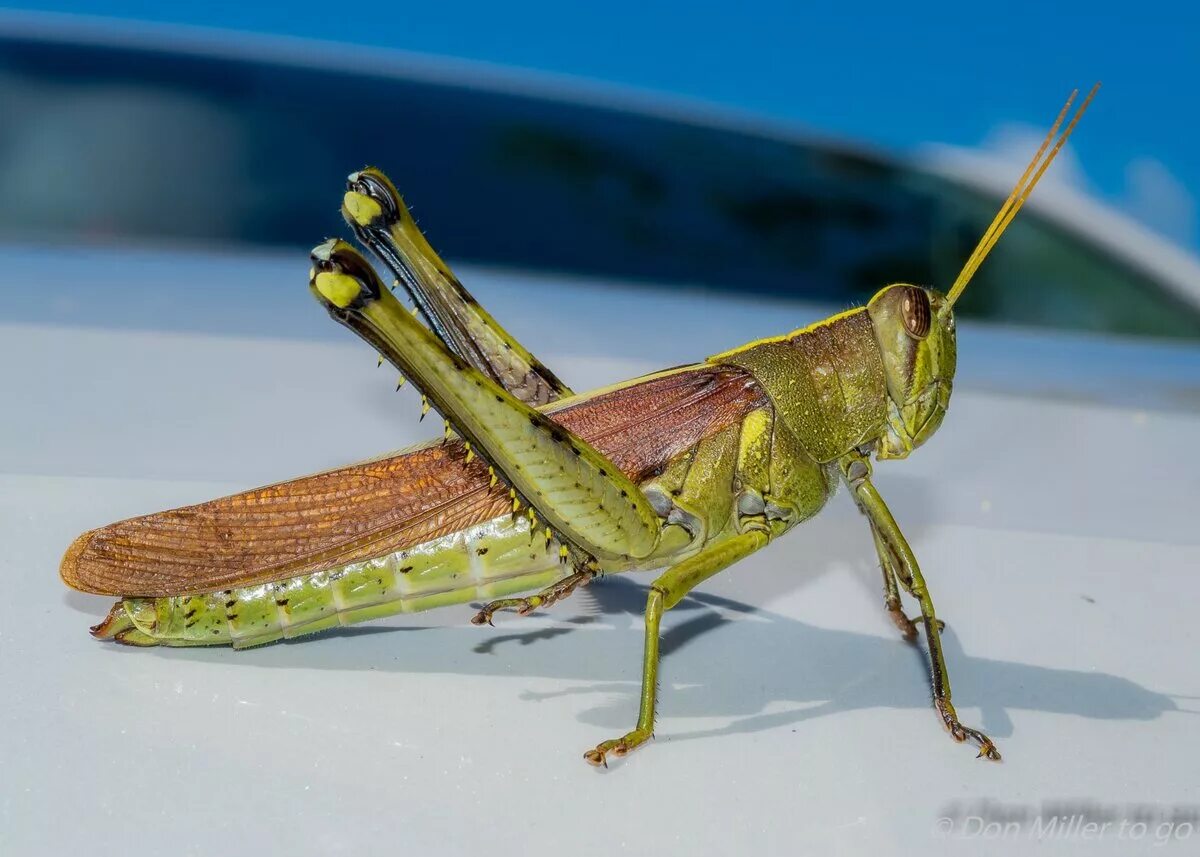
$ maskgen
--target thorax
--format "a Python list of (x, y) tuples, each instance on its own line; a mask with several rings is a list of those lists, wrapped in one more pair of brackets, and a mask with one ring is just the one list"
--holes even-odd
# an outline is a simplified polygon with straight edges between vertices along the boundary
[(751, 373), (770, 398), (776, 418), (785, 425), (814, 460), (825, 465), (854, 448), (878, 438), (886, 425), (887, 390), (883, 363), (866, 308), (858, 308), (776, 339), (762, 340), (709, 358), (710, 363), (740, 367)]

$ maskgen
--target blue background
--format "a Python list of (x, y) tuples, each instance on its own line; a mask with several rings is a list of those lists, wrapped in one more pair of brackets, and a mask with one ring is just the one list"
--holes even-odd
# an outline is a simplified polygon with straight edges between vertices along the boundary
[(1105, 87), (1073, 143), (1087, 188), (1185, 246), (1200, 247), (1196, 210), (1200, 186), (1196, 98), (1200, 75), (1200, 14), (1192, 4), (1141, 2), (1113, 15), (1096, 3), (1005, 3), (853, 4), (838, 12), (833, 5), (776, 2), (656, 4), (618, 0), (597, 4), (549, 2), (305, 3), (102, 0), (98, 2), (23, 3), (19, 8), (206, 26), (391, 47), (587, 77), (703, 99), (901, 150), (929, 140), (976, 147), (1009, 122), (1045, 128), (1070, 88), (1102, 80)]

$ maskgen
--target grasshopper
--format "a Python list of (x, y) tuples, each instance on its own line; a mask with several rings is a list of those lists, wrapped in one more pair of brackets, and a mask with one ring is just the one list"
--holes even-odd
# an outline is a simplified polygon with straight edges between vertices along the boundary
[(928, 648), (934, 709), (955, 741), (974, 741), (982, 758), (1001, 759), (993, 740), (958, 721), (932, 597), (912, 550), (872, 480), (871, 460), (904, 459), (938, 429), (948, 408), (956, 362), (954, 304), (1072, 132), (1096, 91), (1095, 86), (1060, 133), (1077, 93), (1072, 93), (1033, 159), (946, 294), (909, 284), (889, 284), (861, 306), (776, 338), (765, 339), (686, 365), (583, 394), (573, 392), (479, 306), (425, 239), (392, 183), (373, 167), (350, 175), (342, 212), (356, 236), (403, 285), (416, 305), (411, 313), (383, 283), (372, 264), (343, 240), (331, 239), (313, 250), (310, 289), (332, 317), (368, 342), (423, 394), (422, 417), (433, 406), (445, 419), (445, 438), (388, 456), (192, 506), (134, 518), (84, 533), (69, 546), (60, 573), (72, 588), (120, 598), (92, 635), (135, 646), (257, 645), (380, 617), (476, 600), (488, 601), (471, 621), (487, 625), (501, 609), (525, 614), (550, 605), (602, 575), (665, 568), (647, 592), (641, 705), (635, 728), (584, 753), (587, 762), (602, 766), (647, 742), (654, 729), (661, 617), (694, 587), (819, 513), (841, 482), (867, 519), (882, 573), (885, 608), (905, 639), (916, 641), (919, 626), (901, 607), (901, 590), (917, 600)]

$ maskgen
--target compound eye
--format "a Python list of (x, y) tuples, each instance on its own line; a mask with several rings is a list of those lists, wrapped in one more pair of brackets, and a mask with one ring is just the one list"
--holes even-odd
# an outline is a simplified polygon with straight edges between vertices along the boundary
[(927, 293), (922, 289), (914, 287), (905, 287), (901, 303), (901, 313), (904, 325), (908, 333), (915, 338), (922, 339), (929, 335), (931, 324), (931, 306)]

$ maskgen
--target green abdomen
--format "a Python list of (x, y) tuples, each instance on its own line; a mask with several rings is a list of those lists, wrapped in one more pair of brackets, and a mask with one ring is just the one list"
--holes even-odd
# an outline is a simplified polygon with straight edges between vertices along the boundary
[(189, 596), (126, 599), (121, 603), (133, 627), (120, 633), (123, 643), (182, 646), (231, 644), (238, 649), (401, 613), (408, 613), (477, 600), (489, 600), (546, 586), (564, 574), (556, 548), (547, 551), (543, 538), (532, 536), (526, 518), (515, 521), (505, 517), (379, 558), (262, 585)]

